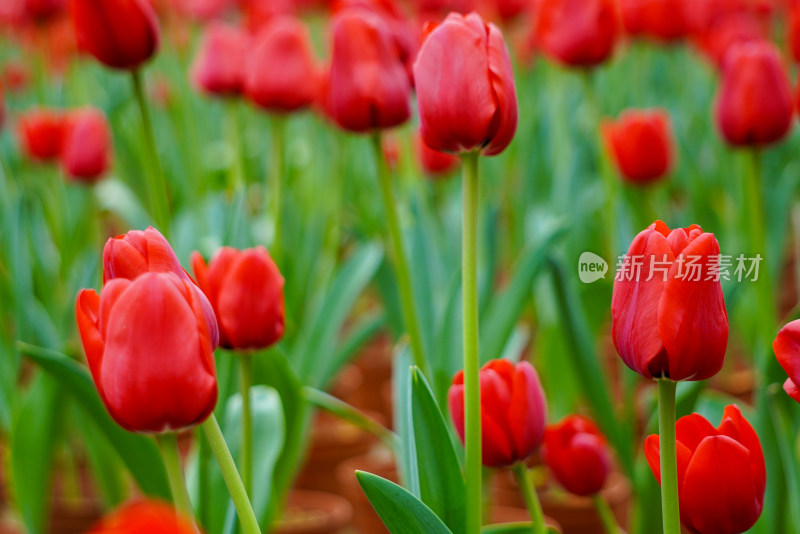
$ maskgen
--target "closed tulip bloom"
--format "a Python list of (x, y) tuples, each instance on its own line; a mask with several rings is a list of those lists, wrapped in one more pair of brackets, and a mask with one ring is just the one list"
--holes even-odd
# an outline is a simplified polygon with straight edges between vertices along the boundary
[(619, 37), (621, 29), (620, 15), (616, 0), (550, 0), (541, 2), (535, 27), (535, 39), (541, 49), (547, 54), (565, 65), (579, 67), (593, 67), (606, 61), (612, 54)]
[(773, 343), (773, 349), (781, 366), (788, 375), (788, 377), (783, 386), (785, 391), (796, 401), (800, 403), (800, 320), (796, 320), (787, 324), (781, 329)]
[(99, 180), (109, 167), (111, 157), (112, 145), (110, 129), (105, 116), (102, 112), (94, 108), (87, 108), (70, 113), (68, 119), (61, 157), (63, 166), (67, 175), (73, 179), (90, 183)]
[(65, 132), (65, 118), (61, 112), (44, 108), (39, 108), (28, 111), (20, 117), (18, 124), (18, 133), (21, 146), (25, 154), (34, 161), (47, 162), (56, 159), (60, 156)]
[(584, 416), (570, 415), (558, 424), (547, 426), (542, 451), (545, 463), (556, 479), (565, 489), (574, 494), (582, 496), (589, 496), (598, 493), (604, 486), (612, 466), (612, 457), (606, 440), (594, 422)]
[(241, 250), (223, 246), (216, 254), (208, 266), (200, 254), (195, 252), (192, 256), (192, 266), (199, 286), (209, 298), (220, 326), (220, 343), (224, 348), (245, 350), (266, 348), (280, 340), (284, 334), (285, 315), (283, 285), (284, 280), (276, 265), (264, 247)]
[[(482, 465), (493, 467), (504, 467), (526, 459), (538, 449), (543, 439), (546, 421), (546, 400), (537, 373), (531, 364), (524, 361), (514, 364), (507, 360), (499, 359), (491, 361), (481, 368), (480, 373), (482, 443)], [(454, 425), (463, 443), (465, 430), (464, 411), (464, 392), (463, 371), (459, 371), (454, 377), (448, 396), (450, 414)]]
[(70, 0), (70, 10), (79, 46), (107, 66), (118, 69), (134, 70), (152, 57), (158, 49), (160, 41), (160, 31), (156, 14), (151, 4), (146, 0)]
[(115, 278), (122, 278), (133, 280), (139, 276), (148, 272), (173, 273), (183, 280), (190, 281), (190, 277), (183, 268), (170, 244), (159, 231), (152, 227), (148, 227), (145, 231), (133, 230), (125, 234), (108, 239), (103, 250), (103, 284)]
[(427, 146), (418, 134), (416, 141), (418, 155), (422, 168), (428, 176), (434, 177), (447, 175), (453, 172), (459, 166), (460, 162), (459, 158), (451, 154), (435, 150)]
[(634, 184), (647, 184), (665, 176), (671, 170), (674, 153), (671, 127), (668, 114), (663, 110), (629, 110), (622, 113), (616, 121), (605, 121), (601, 127), (606, 146), (623, 178)]
[(627, 33), (631, 35), (640, 35), (664, 41), (673, 41), (687, 36), (689, 32), (689, 25), (685, 11), (686, 0), (621, 0), (620, 4), (624, 26)]
[[(716, 428), (699, 414), (692, 414), (678, 419), (676, 427), (679, 506), (682, 523), (692, 532), (698, 534), (737, 534), (747, 531), (757, 520), (762, 512), (766, 481), (765, 459), (758, 436), (736, 405), (729, 405), (725, 409), (721, 424)], [(660, 451), (658, 435), (651, 435), (645, 440), (644, 450), (649, 465), (660, 484)]]
[(628, 367), (648, 379), (663, 378), (674, 380), (704, 380), (716, 374), (722, 367), (728, 339), (728, 320), (719, 277), (714, 274), (719, 264), (720, 246), (712, 233), (704, 233), (698, 225), (671, 230), (661, 221), (657, 221), (635, 237), (615, 278), (612, 299), (612, 335), (616, 349)]
[(247, 97), (253, 102), (264, 109), (275, 112), (289, 112), (309, 106), (314, 102), (319, 90), (319, 71), (308, 30), (301, 21), (290, 17), (279, 17), (266, 24), (255, 37), (246, 62), (244, 85)]
[(197, 534), (197, 529), (191, 521), (179, 515), (172, 507), (165, 503), (150, 500), (131, 503), (122, 506), (101, 520), (89, 530), (86, 534)]
[(337, 15), (333, 23), (333, 49), (330, 70), (325, 88), (326, 109), (333, 119), (344, 129), (356, 132), (363, 132), (394, 127), (407, 121), (410, 116), (410, 106), (409, 101), (411, 86), (388, 25), (377, 14), (361, 9), (348, 9)]
[(518, 112), (514, 78), (508, 51), (501, 32), (494, 24), (486, 24), (475, 12), (465, 16), (453, 13), (431, 31), (422, 46), (414, 67), (422, 136), (425, 144), (434, 150), (457, 153), (478, 150), (489, 156), (501, 153), (512, 141), (517, 126)]
[(737, 46), (727, 53), (721, 84), (716, 99), (716, 115), (718, 126), (723, 136), (728, 143), (739, 146), (762, 146), (781, 140), (788, 132), (792, 122), (793, 106), (790, 83), (777, 51), (772, 44), (765, 42), (752, 42)]
[(238, 94), (243, 91), (245, 55), (248, 49), (248, 36), (238, 28), (218, 23), (210, 26), (206, 31), (201, 45), (192, 67), (192, 81), (196, 87), (207, 94), (221, 96), (229, 96)]

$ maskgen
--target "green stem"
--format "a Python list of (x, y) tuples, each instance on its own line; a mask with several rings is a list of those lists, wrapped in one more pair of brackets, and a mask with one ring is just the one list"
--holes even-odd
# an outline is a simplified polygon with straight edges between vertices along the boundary
[(619, 528), (615, 517), (608, 503), (601, 493), (593, 495), (593, 500), (594, 504), (605, 530), (606, 534), (619, 534)]
[(659, 379), (658, 384), (658, 400), (659, 422), (660, 451), (661, 485), (663, 524), (663, 534), (681, 534), (679, 505), (677, 466), (676, 429), (676, 409), (675, 400), (677, 383), (667, 379)]
[(232, 99), (226, 103), (226, 113), (228, 136), (228, 140), (234, 153), (231, 167), (228, 176), (229, 182), (228, 186), (230, 195), (237, 192), (244, 186), (245, 182), (244, 151), (241, 136), (241, 127), (237, 99)]
[(378, 171), (378, 178), (392, 246), (400, 296), (403, 319), (410, 338), (410, 343), (415, 365), (421, 369), (426, 376), (431, 377), (427, 364), (422, 344), (419, 323), (415, 306), (408, 261), (405, 252), (400, 224), (393, 193), (391, 172), (383, 156), (382, 137), (380, 131), (375, 131), (372, 136), (372, 143)]
[(285, 154), (286, 134), (286, 118), (278, 116), (274, 117), (272, 131), (273, 129), (272, 157), (271, 170), (270, 174), (271, 178), (273, 218), (274, 222), (274, 236), (271, 251), (271, 255), (279, 265), (281, 265), (282, 241), (282, 224), (283, 188), (287, 173), (286, 168)]
[(478, 534), (481, 528), (481, 468), (482, 464), (479, 371), (478, 318), (477, 265), (477, 227), (478, 205), (478, 152), (463, 154), (463, 191), (462, 210), (463, 214), (462, 243), (462, 290), (463, 312), (463, 358), (465, 393), (465, 471), (467, 486), (467, 534)]
[(243, 484), (216, 418), (213, 413), (202, 425), (212, 451), (216, 459), (237, 512), (244, 534), (261, 534), (257, 519), (250, 503), (247, 493)]
[(145, 181), (150, 210), (156, 223), (163, 234), (168, 235), (170, 222), (170, 216), (168, 200), (168, 194), (164, 172), (158, 155), (153, 128), (145, 96), (142, 78), (140, 70), (133, 70), (132, 75), (133, 88), (142, 118), (144, 140), (148, 153), (147, 157), (150, 167), (145, 174)]
[(745, 176), (744, 187), (745, 203), (749, 215), (748, 228), (751, 251), (751, 256), (760, 255), (762, 262), (759, 268), (759, 279), (753, 283), (759, 310), (763, 313), (759, 314), (759, 337), (757, 341), (757, 346), (762, 346), (770, 339), (777, 322), (777, 315), (772, 297), (772, 287), (769, 269), (765, 267), (764, 263), (766, 256), (766, 223), (761, 184), (761, 159), (759, 150), (755, 148), (746, 153), (748, 168)]
[(530, 513), (533, 525), (532, 532), (536, 534), (546, 534), (547, 528), (541, 504), (536, 491), (531, 482), (526, 465), (522, 462), (517, 462), (512, 469), (526, 505)]
[(178, 446), (177, 433), (167, 433), (156, 436), (159, 444), (167, 472), (168, 478), (172, 492), (174, 503), (178, 511), (188, 518), (194, 518), (192, 506), (186, 487), (181, 462)]
[(248, 495), (252, 495), (252, 487), (253, 469), (252, 465), (253, 449), (253, 435), (251, 401), (250, 391), (253, 383), (253, 355), (248, 352), (239, 357), (240, 371), (240, 388), (242, 399), (242, 427), (241, 474), (243, 484)]

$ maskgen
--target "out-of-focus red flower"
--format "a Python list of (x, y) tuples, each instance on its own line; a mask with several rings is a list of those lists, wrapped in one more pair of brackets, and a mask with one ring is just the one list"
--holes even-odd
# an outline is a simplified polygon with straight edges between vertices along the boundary
[(213, 306), (220, 328), (220, 345), (226, 348), (244, 350), (259, 349), (271, 346), (283, 337), (285, 322), (284, 296), (283, 292), (284, 280), (278, 268), (264, 247), (241, 250), (223, 246), (216, 254), (208, 266), (197, 251), (191, 256), (192, 266), (200, 288), (204, 291)]
[(728, 320), (719, 278), (713, 275), (719, 264), (720, 246), (712, 233), (704, 233), (698, 225), (671, 230), (661, 221), (657, 221), (634, 238), (615, 280), (612, 298), (612, 334), (616, 349), (628, 367), (648, 379), (663, 378), (674, 380), (704, 380), (716, 374), (722, 367), (728, 339)]
[[(526, 459), (538, 449), (543, 439), (546, 421), (546, 401), (536, 371), (530, 363), (523, 361), (515, 365), (508, 360), (499, 359), (490, 361), (480, 369), (482, 443), (482, 464), (492, 467), (504, 467)], [(453, 423), (463, 443), (464, 440), (464, 394), (463, 371), (459, 371), (454, 377), (448, 395), (449, 409)]]
[(67, 176), (77, 181), (92, 183), (98, 181), (104, 174), (109, 167), (112, 151), (112, 142), (110, 128), (104, 114), (96, 108), (87, 108), (71, 112), (67, 117), (65, 133), (61, 154), (62, 165)]
[(624, 26), (627, 33), (636, 36), (640, 35), (666, 41), (670, 41), (686, 37), (690, 31), (685, 9), (686, 0), (620, 0), (621, 8)]
[(153, 76), (151, 79), (148, 91), (149, 96), (155, 106), (162, 108), (166, 108), (170, 107), (174, 99), (174, 90), (168, 78), (164, 76)]
[[(692, 532), (707, 534), (737, 534), (747, 531), (761, 515), (766, 484), (766, 467), (761, 445), (757, 434), (736, 405), (729, 405), (725, 409), (721, 424), (715, 429), (708, 420), (696, 413), (680, 418), (676, 426), (679, 505), (682, 523)], [(645, 440), (644, 450), (649, 465), (659, 483), (661, 479), (659, 435), (651, 435)]]
[(616, 121), (605, 121), (602, 125), (602, 132), (607, 148), (623, 178), (634, 184), (647, 184), (665, 176), (671, 170), (673, 159), (673, 139), (669, 116), (665, 110), (635, 110), (631, 109), (622, 113)]
[(206, 94), (220, 96), (230, 96), (239, 94), (243, 91), (245, 58), (249, 45), (249, 36), (238, 28), (220, 23), (213, 23), (206, 31), (201, 45), (192, 67), (192, 79), (195, 86)]
[(103, 251), (103, 284), (117, 277), (132, 280), (143, 274), (150, 272), (173, 273), (183, 280), (192, 281), (181, 265), (175, 253), (167, 240), (159, 231), (152, 227), (148, 227), (145, 231), (132, 230), (125, 234), (108, 239)]
[(28, 86), (30, 79), (30, 74), (29, 70), (22, 62), (16, 61), (11, 61), (4, 65), (2, 72), (2, 80), (4, 88), (9, 92), (15, 93), (25, 90)]
[(203, 21), (208, 21), (222, 18), (225, 13), (235, 7), (236, 0), (178, 0), (176, 3), (179, 11), (195, 19)]
[(721, 82), (716, 99), (716, 119), (720, 131), (727, 142), (737, 146), (761, 146), (780, 141), (790, 129), (794, 109), (789, 79), (776, 49), (772, 44), (765, 42), (751, 42), (736, 46), (727, 53)]
[(300, 0), (240, 0), (239, 4), (245, 20), (246, 25), (251, 31), (256, 32), (277, 17), (296, 17), (301, 10), (308, 7), (307, 2)]
[(604, 486), (612, 466), (612, 457), (606, 439), (592, 420), (579, 415), (572, 415), (563, 419), (560, 423), (548, 426), (546, 430), (542, 452), (545, 463), (560, 484), (571, 493), (582, 496), (589, 496), (598, 493)]
[(35, 161), (46, 162), (55, 160), (60, 156), (65, 133), (65, 119), (63, 113), (59, 111), (45, 108), (35, 108), (20, 116), (18, 123), (18, 133), (21, 146), (26, 156)]
[(460, 160), (457, 156), (447, 153), (432, 149), (426, 145), (422, 139), (421, 135), (418, 134), (415, 138), (417, 153), (421, 166), (426, 175), (433, 177), (445, 176), (451, 174), (460, 165)]
[(430, 21), (441, 21), (451, 12), (466, 14), (476, 10), (478, 6), (477, 0), (414, 0), (415, 10), (417, 14), (417, 19), (422, 23)]
[(180, 516), (170, 505), (157, 501), (139, 501), (123, 505), (100, 521), (87, 532), (87, 534), (196, 534), (197, 530), (191, 521)]
[(66, 11), (67, 4), (66, 0), (21, 0), (22, 12), (26, 19), (33, 22), (40, 23), (63, 15)]
[(781, 329), (773, 343), (773, 349), (780, 365), (788, 375), (788, 377), (783, 386), (785, 391), (796, 401), (800, 403), (800, 320), (796, 320), (787, 324)]
[(744, 12), (739, 12), (723, 18), (718, 21), (703, 35), (695, 40), (700, 48), (717, 67), (724, 68), (728, 52), (738, 45), (749, 42), (766, 40), (767, 36), (763, 27), (751, 14)]
[(160, 31), (158, 21), (152, 5), (146, 0), (70, 0), (70, 10), (79, 46), (91, 54), (102, 63), (112, 68), (132, 70), (137, 68), (152, 57), (158, 49), (160, 41)]
[(427, 146), (436, 150), (455, 153), (479, 150), (489, 156), (499, 154), (510, 144), (516, 131), (518, 114), (515, 85), (509, 54), (501, 32), (494, 24), (486, 24), (475, 12), (467, 16), (452, 14), (440, 25), (431, 31), (422, 46), (414, 68), (418, 99), (422, 138)]
[(621, 31), (621, 17), (617, 2), (613, 0), (550, 0), (540, 2), (534, 30), (534, 39), (539, 48), (548, 55), (566, 65), (578, 67), (592, 67), (604, 62), (612, 55)]
[(789, 48), (793, 57), (796, 62), (800, 62), (800, 2), (794, 2), (791, 7), (789, 13), (788, 34)]

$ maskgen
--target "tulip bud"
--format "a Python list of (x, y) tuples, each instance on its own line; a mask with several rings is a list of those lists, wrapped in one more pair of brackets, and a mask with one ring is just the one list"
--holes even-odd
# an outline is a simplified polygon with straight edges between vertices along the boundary
[(425, 144), (434, 150), (457, 153), (478, 150), (489, 156), (501, 153), (510, 143), (516, 131), (518, 114), (515, 86), (509, 54), (501, 32), (494, 24), (486, 24), (475, 12), (466, 16), (455, 14), (449, 15), (442, 24), (433, 29), (423, 43), (414, 67), (422, 136)]
[(764, 42), (751, 42), (734, 47), (726, 56), (721, 85), (716, 98), (716, 116), (719, 129), (728, 143), (739, 146), (757, 146), (766, 145), (780, 140), (786, 135), (792, 123), (793, 105), (790, 83), (774, 45)]
[(76, 180), (91, 183), (99, 180), (109, 167), (112, 146), (111, 135), (108, 123), (103, 113), (94, 108), (87, 108), (70, 113), (67, 119), (67, 124), (61, 156), (64, 169), (68, 176)]
[(656, 221), (634, 239), (615, 278), (612, 299), (612, 335), (616, 349), (628, 367), (648, 379), (660, 378), (697, 381), (710, 378), (722, 368), (728, 338), (728, 322), (719, 275), (719, 244), (713, 234), (703, 232), (698, 225), (671, 230), (661, 221)]
[[(747, 531), (756, 521), (762, 512), (766, 481), (766, 467), (761, 445), (757, 434), (736, 405), (729, 405), (725, 409), (721, 424), (716, 429), (703, 417), (696, 413), (680, 418), (676, 424), (679, 504), (682, 523), (693, 533), (736, 534)], [(644, 450), (649, 465), (660, 484), (660, 448), (658, 435), (651, 435), (645, 440)]]
[[(481, 368), (480, 375), (482, 441), (482, 462), (484, 466), (497, 467), (510, 466), (516, 462), (525, 460), (539, 448), (543, 438), (546, 421), (546, 400), (537, 373), (530, 363), (523, 361), (515, 365), (508, 360), (498, 359), (491, 361)], [(463, 371), (458, 371), (453, 380), (448, 397), (451, 419), (463, 443), (465, 435), (464, 408), (464, 382)]]
[(148, 0), (70, 0), (70, 11), (79, 46), (108, 67), (119, 69), (134, 70), (150, 59), (158, 50), (160, 39), (160, 31), (156, 14)]
[(170, 506), (162, 502), (149, 500), (130, 503), (122, 506), (92, 527), (86, 534), (196, 534), (197, 530), (191, 521), (181, 516)]
[(159, 231), (152, 227), (148, 227), (145, 231), (133, 230), (125, 234), (108, 239), (103, 250), (103, 284), (115, 278), (122, 278), (133, 280), (139, 276), (148, 272), (173, 273), (183, 280), (190, 281), (191, 279), (181, 265), (175, 253), (169, 243)]
[(242, 92), (244, 79), (244, 58), (248, 48), (248, 38), (240, 29), (218, 23), (212, 25), (207, 29), (198, 53), (192, 67), (192, 79), (195, 86), (207, 94), (221, 96), (229, 96), (238, 94)]
[(547, 0), (540, 3), (538, 15), (534, 30), (536, 42), (546, 54), (566, 65), (577, 67), (593, 67), (606, 61), (613, 52), (621, 30), (620, 14), (615, 0)]
[(641, 185), (653, 182), (665, 176), (671, 170), (673, 158), (673, 145), (671, 128), (668, 113), (662, 110), (628, 110), (623, 113), (616, 122), (608, 121), (604, 122), (601, 127), (606, 146), (623, 178), (632, 183)]
[(427, 175), (433, 177), (445, 176), (451, 173), (459, 166), (460, 162), (459, 158), (454, 155), (432, 149), (425, 144), (420, 135), (416, 135), (416, 140), (417, 152), (422, 168)]
[(29, 111), (20, 117), (18, 124), (18, 133), (22, 149), (29, 158), (35, 161), (47, 162), (58, 158), (61, 153), (65, 131), (65, 119), (61, 112), (44, 108), (37, 108)]
[(664, 41), (671, 41), (688, 36), (689, 28), (685, 7), (687, 0), (621, 0), (620, 4), (624, 26), (627, 33), (631, 35), (640, 35)]
[(785, 392), (798, 402), (800, 402), (800, 320), (796, 320), (787, 324), (781, 329), (773, 343), (773, 349), (781, 366), (789, 376), (783, 385)]
[(549, 426), (546, 430), (542, 452), (545, 463), (560, 484), (571, 493), (582, 496), (589, 496), (598, 493), (604, 486), (612, 465), (612, 457), (606, 440), (593, 421), (583, 416), (572, 415), (567, 417), (558, 424)]
[(220, 344), (223, 348), (245, 350), (266, 348), (280, 340), (284, 332), (285, 316), (283, 286), (284, 280), (274, 262), (264, 247), (258, 247), (242, 251), (224, 246), (215, 255), (208, 266), (197, 251), (192, 256), (192, 266), (200, 288), (205, 292), (215, 312), (220, 328)]

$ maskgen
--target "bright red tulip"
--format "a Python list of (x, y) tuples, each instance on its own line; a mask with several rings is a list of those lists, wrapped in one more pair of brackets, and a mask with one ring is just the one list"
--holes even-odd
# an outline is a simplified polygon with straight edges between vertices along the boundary
[(689, 32), (689, 26), (685, 9), (686, 0), (621, 0), (620, 4), (624, 26), (627, 33), (631, 35), (640, 35), (666, 41), (670, 41), (686, 37)]
[(460, 162), (459, 158), (451, 154), (435, 150), (430, 148), (425, 144), (419, 134), (416, 139), (417, 152), (422, 168), (428, 176), (444, 176), (449, 174), (459, 167)]
[(89, 530), (86, 534), (196, 534), (197, 530), (191, 521), (180, 516), (173, 508), (166, 504), (158, 501), (139, 501), (122, 506), (99, 522)]
[(589, 496), (598, 493), (604, 486), (612, 466), (612, 456), (606, 440), (594, 422), (584, 416), (570, 415), (557, 424), (548, 426), (546, 430), (542, 452), (545, 463), (560, 484), (571, 493), (582, 496)]
[(183, 268), (169, 243), (159, 231), (152, 227), (148, 227), (145, 231), (133, 230), (125, 234), (108, 239), (103, 250), (103, 284), (115, 278), (122, 278), (133, 280), (139, 276), (148, 272), (171, 273), (186, 281), (191, 281), (190, 277)]
[(207, 29), (201, 46), (192, 66), (192, 79), (195, 86), (206, 94), (221, 96), (229, 96), (241, 93), (243, 89), (245, 57), (249, 46), (248, 37), (241, 29), (219, 23), (214, 23)]
[[(676, 426), (678, 479), (681, 521), (691, 532), (699, 534), (737, 534), (747, 531), (756, 521), (762, 512), (766, 481), (765, 460), (757, 434), (736, 405), (729, 405), (725, 409), (721, 424), (716, 428), (699, 414), (692, 414), (679, 419)], [(645, 440), (644, 451), (651, 469), (660, 483), (660, 448), (658, 435), (651, 435)]]
[(224, 14), (236, 5), (236, 0), (177, 0), (177, 6), (180, 11), (187, 14), (193, 18), (203, 21), (208, 21), (221, 18)]
[(739, 146), (762, 146), (781, 140), (787, 133), (792, 123), (793, 105), (790, 83), (777, 51), (774, 46), (766, 42), (752, 42), (735, 46), (727, 55), (721, 83), (716, 100), (716, 118), (719, 129), (728, 143)]
[(796, 320), (787, 324), (781, 329), (773, 343), (773, 349), (781, 366), (789, 376), (783, 386), (785, 391), (796, 401), (800, 403), (800, 320)]
[(266, 348), (280, 340), (284, 334), (285, 319), (284, 296), (283, 292), (284, 280), (277, 266), (263, 246), (241, 251), (230, 247), (223, 247), (216, 253), (208, 266), (197, 251), (191, 256), (192, 266), (200, 288), (204, 291), (213, 306), (220, 328), (220, 343), (224, 348), (245, 350)]
[(621, 31), (621, 18), (616, 0), (549, 0), (541, 2), (535, 28), (535, 39), (541, 49), (547, 54), (564, 64), (577, 67), (593, 67), (606, 61), (613, 52)]
[(422, 137), (426, 145), (434, 150), (457, 153), (478, 150), (489, 156), (501, 153), (512, 141), (517, 126), (518, 112), (514, 78), (508, 51), (501, 32), (494, 24), (486, 24), (475, 12), (468, 15), (452, 14), (430, 32), (423, 44), (414, 67)]
[(60, 156), (65, 133), (65, 119), (63, 114), (59, 111), (43, 108), (38, 108), (29, 111), (20, 117), (18, 124), (18, 133), (21, 146), (26, 155), (33, 160), (43, 162), (52, 161)]
[(616, 349), (628, 367), (647, 378), (666, 378), (672, 380), (704, 380), (716, 374), (722, 367), (728, 339), (728, 320), (719, 277), (714, 273), (720, 262), (719, 244), (713, 234), (704, 233), (698, 225), (671, 230), (661, 221), (657, 221), (634, 238), (615, 280), (612, 299), (612, 334)]
[(788, 29), (789, 34), (788, 38), (789, 46), (792, 56), (796, 62), (800, 62), (800, 3), (794, 2), (790, 10)]
[[(531, 364), (524, 361), (514, 364), (507, 360), (499, 359), (491, 361), (480, 369), (482, 444), (482, 461), (484, 465), (492, 467), (508, 466), (526, 459), (538, 449), (543, 439), (546, 421), (546, 400), (537, 373)], [(453, 379), (448, 398), (451, 417), (462, 442), (465, 440), (463, 371), (459, 371)]]
[(309, 32), (305, 25), (297, 19), (289, 17), (279, 17), (264, 25), (253, 41), (246, 64), (244, 78), (244, 86), (247, 97), (260, 107), (273, 112), (289, 112), (312, 105), (319, 93), (319, 69), (313, 49)]
[(91, 54), (102, 63), (112, 68), (134, 70), (150, 59), (158, 49), (160, 41), (160, 30), (155, 12), (151, 4), (146, 0), (70, 0), (70, 10), (79, 46)]
[(112, 149), (112, 140), (109, 126), (105, 116), (102, 112), (94, 108), (87, 108), (69, 113), (67, 120), (66, 132), (61, 153), (62, 164), (67, 175), (73, 179), (90, 183), (99, 180), (109, 167)]
[(653, 182), (665, 176), (672, 167), (674, 149), (670, 121), (667, 112), (663, 110), (627, 110), (621, 114), (615, 122), (607, 121), (602, 124), (602, 132), (608, 150), (612, 156), (619, 171), (626, 180), (634, 184), (644, 184)]

